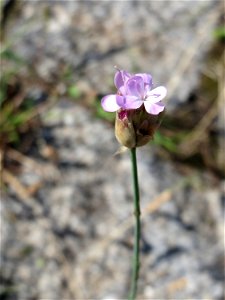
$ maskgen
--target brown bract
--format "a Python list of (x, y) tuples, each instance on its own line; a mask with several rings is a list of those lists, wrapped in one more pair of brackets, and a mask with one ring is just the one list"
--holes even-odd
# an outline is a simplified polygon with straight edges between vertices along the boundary
[(159, 126), (161, 122), (162, 118), (164, 114), (164, 111), (158, 115), (152, 115), (147, 113), (142, 105), (139, 109), (131, 110), (126, 110), (120, 109), (122, 110), (117, 111), (116, 115), (115, 128), (115, 135), (119, 143), (128, 148), (140, 147), (146, 145), (153, 137), (155, 132)]

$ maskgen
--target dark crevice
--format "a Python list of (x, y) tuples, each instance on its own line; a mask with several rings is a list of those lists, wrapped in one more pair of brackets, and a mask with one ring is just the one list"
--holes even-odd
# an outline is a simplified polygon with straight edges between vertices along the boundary
[(152, 267), (154, 267), (158, 264), (164, 261), (168, 261), (168, 260), (172, 259), (178, 255), (182, 254), (187, 252), (187, 249), (181, 246), (176, 246), (172, 247), (167, 250), (156, 259)]
[(107, 51), (103, 53), (96, 52), (92, 51), (88, 52), (84, 55), (84, 58), (73, 68), (77, 71), (76, 72), (81, 70), (87, 66), (91, 61), (101, 61), (113, 55), (126, 49), (128, 47), (126, 46), (119, 46), (121, 47), (116, 47), (112, 48)]
[(88, 168), (88, 165), (86, 163), (78, 162), (80, 161), (75, 162), (65, 161), (60, 161), (58, 164), (59, 169), (66, 169), (71, 168), (84, 169)]
[(63, 238), (63, 239), (69, 236), (70, 237), (76, 238), (80, 238), (83, 236), (78, 232), (76, 231), (71, 229), (70, 227), (66, 226), (66, 227), (62, 229), (56, 228), (54, 225), (52, 228), (52, 232), (58, 237)]
[(25, 203), (17, 197), (16, 196), (12, 198), (14, 202), (18, 203), (21, 207), (21, 212), (17, 213), (15, 213), (15, 217), (16, 215), (20, 220), (33, 221), (36, 217), (36, 216), (32, 207), (29, 205)]
[(159, 212), (158, 211), (157, 216), (160, 216), (167, 219), (168, 220), (173, 221), (179, 224), (179, 226), (180, 226), (187, 231), (196, 231), (196, 227), (192, 224), (190, 224), (184, 223), (184, 222), (180, 216), (178, 215), (174, 215), (170, 213), (166, 212)]

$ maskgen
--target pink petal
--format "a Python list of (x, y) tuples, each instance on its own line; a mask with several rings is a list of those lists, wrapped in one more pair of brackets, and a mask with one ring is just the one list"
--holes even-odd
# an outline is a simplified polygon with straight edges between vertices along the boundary
[(144, 88), (144, 82), (142, 77), (138, 76), (133, 76), (127, 81), (126, 86), (128, 95), (136, 96), (137, 97), (142, 98), (140, 97), (144, 96), (145, 89)]
[(120, 71), (117, 71), (114, 77), (114, 83), (117, 89), (120, 89), (126, 82), (131, 76), (128, 72), (123, 70), (118, 70)]
[(153, 103), (150, 101), (144, 101), (144, 105), (146, 110), (149, 114), (156, 115), (157, 115), (164, 110), (165, 107), (163, 103), (161, 102)]
[(114, 112), (120, 109), (120, 107), (117, 103), (117, 95), (108, 95), (104, 97), (103, 97), (101, 101), (101, 104), (104, 110), (108, 112)]
[(147, 97), (146, 101), (151, 101), (151, 103), (156, 103), (160, 101), (165, 97), (167, 93), (167, 89), (165, 87), (161, 86), (160, 86), (156, 88), (152, 90), (151, 90), (147, 93)]
[(135, 96), (117, 96), (117, 102), (119, 106), (125, 109), (136, 109), (140, 107), (143, 103), (144, 102), (137, 97)]
[(152, 76), (150, 74), (144, 73), (137, 73), (139, 74), (135, 74), (135, 76), (139, 76), (142, 77), (143, 80), (145, 85), (147, 85), (151, 87), (152, 85)]

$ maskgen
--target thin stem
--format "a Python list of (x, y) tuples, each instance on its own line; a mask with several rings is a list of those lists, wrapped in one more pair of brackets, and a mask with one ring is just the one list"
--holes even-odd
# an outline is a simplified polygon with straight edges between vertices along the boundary
[(137, 290), (137, 286), (139, 274), (139, 268), (140, 264), (139, 260), (140, 236), (141, 227), (140, 220), (140, 210), (139, 195), (138, 174), (137, 167), (136, 152), (136, 148), (132, 148), (131, 151), (132, 173), (133, 177), (134, 199), (134, 205), (135, 227), (135, 232), (133, 252), (132, 269), (132, 276), (131, 287), (129, 295), (129, 300), (134, 300), (136, 297)]

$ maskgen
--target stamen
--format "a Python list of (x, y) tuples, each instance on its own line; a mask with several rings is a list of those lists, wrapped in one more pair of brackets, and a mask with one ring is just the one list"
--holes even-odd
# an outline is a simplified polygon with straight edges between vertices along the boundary
[(122, 71), (115, 65), (114, 68), (118, 71)]

